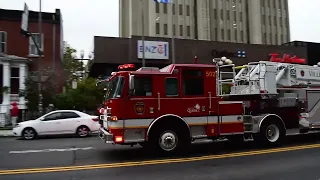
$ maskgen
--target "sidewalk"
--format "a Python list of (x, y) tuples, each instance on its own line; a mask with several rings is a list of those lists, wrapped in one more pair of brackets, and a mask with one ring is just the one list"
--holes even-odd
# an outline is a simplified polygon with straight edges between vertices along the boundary
[(13, 137), (13, 135), (12, 130), (4, 130), (0, 129), (0, 137)]

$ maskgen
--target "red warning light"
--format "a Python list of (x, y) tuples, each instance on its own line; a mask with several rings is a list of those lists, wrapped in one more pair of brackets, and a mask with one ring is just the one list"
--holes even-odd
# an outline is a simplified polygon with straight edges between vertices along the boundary
[(124, 65), (119, 65), (118, 68), (120, 70), (130, 69), (134, 69), (135, 67), (135, 65), (133, 64), (122, 64)]

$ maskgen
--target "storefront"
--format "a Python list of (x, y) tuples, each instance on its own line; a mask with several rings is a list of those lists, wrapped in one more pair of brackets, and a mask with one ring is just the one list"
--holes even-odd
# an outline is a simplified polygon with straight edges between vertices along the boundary
[[(249, 44), (231, 43), (210, 41), (175, 39), (175, 63), (195, 63), (195, 57), (197, 57), (197, 63), (210, 64), (213, 58), (225, 56), (233, 61), (237, 65), (242, 65), (254, 61), (269, 60), (269, 54), (273, 53), (277, 53), (281, 56), (285, 54), (295, 55), (302, 58), (306, 58), (306, 47), (277, 46), (271, 45), (259, 45)], [(119, 65), (129, 63), (135, 64), (138, 69), (142, 64), (142, 46), (141, 37), (137, 36), (131, 38), (95, 37), (94, 38), (94, 58), (93, 65), (90, 71), (90, 76), (94, 77), (103, 76), (109, 76), (111, 72), (116, 70)], [(172, 56), (171, 39), (167, 38), (145, 37), (145, 61), (146, 66), (151, 66), (160, 68), (172, 63)]]

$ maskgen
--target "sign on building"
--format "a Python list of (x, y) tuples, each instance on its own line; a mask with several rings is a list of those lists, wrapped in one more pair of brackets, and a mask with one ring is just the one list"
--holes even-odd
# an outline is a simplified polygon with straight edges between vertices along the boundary
[[(144, 46), (145, 52), (145, 59), (169, 59), (169, 44), (168, 42), (154, 41), (144, 41), (145, 48)], [(143, 58), (143, 52), (142, 41), (140, 40), (139, 39), (137, 45), (138, 57), (139, 59)]]

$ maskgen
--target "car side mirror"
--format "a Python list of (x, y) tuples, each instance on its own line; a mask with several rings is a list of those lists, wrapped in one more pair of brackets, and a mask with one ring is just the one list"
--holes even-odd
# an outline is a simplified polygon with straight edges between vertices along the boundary
[(41, 121), (44, 121), (46, 119), (42, 117), (38, 119)]

